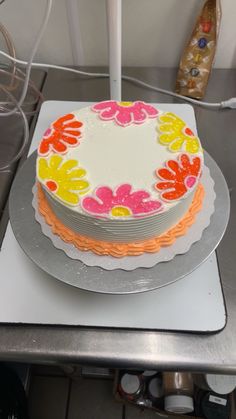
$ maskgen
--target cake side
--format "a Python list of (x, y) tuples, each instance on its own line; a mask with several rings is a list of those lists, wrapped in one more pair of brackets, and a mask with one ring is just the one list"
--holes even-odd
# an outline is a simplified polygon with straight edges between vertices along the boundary
[(114, 242), (135, 242), (159, 236), (178, 223), (188, 210), (191, 205), (195, 191), (195, 190), (184, 200), (178, 205), (166, 211), (147, 217), (129, 219), (128, 217), (114, 217), (114, 219), (98, 218), (90, 215), (77, 213), (75, 217), (73, 212), (70, 208), (63, 206), (60, 202), (55, 200), (46, 190), (44, 190), (46, 198), (52, 210), (56, 216), (64, 225), (72, 230), (76, 233), (99, 240)]
[(86, 236), (82, 236), (76, 233), (64, 225), (55, 215), (53, 211), (52, 211), (43, 191), (42, 186), (38, 183), (38, 190), (37, 194), (38, 198), (38, 208), (39, 212), (44, 218), (46, 222), (51, 228), (53, 234), (58, 235), (63, 241), (72, 245), (81, 251), (91, 251), (98, 255), (108, 255), (113, 257), (120, 258), (127, 256), (137, 256), (146, 253), (156, 253), (163, 247), (171, 246), (177, 238), (186, 234), (189, 228), (195, 221), (196, 215), (201, 210), (205, 192), (202, 184), (199, 184), (197, 188), (191, 205), (187, 212), (178, 224), (160, 236), (150, 239), (137, 242), (137, 241), (129, 243), (115, 243), (92, 239), (92, 238)]

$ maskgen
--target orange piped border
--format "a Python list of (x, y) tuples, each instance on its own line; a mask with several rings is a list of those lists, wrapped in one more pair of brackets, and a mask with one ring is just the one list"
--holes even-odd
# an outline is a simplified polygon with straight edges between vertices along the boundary
[(172, 245), (178, 237), (182, 236), (186, 233), (188, 228), (194, 223), (197, 213), (201, 210), (203, 200), (205, 193), (203, 185), (199, 184), (195, 193), (193, 201), (188, 211), (179, 223), (167, 232), (158, 237), (139, 242), (129, 243), (114, 243), (101, 241), (80, 235), (74, 232), (62, 224), (62, 223), (54, 214), (47, 201), (41, 185), (38, 182), (38, 208), (40, 213), (44, 218), (47, 224), (51, 226), (52, 232), (60, 237), (64, 241), (72, 244), (82, 251), (92, 251), (99, 255), (107, 255), (119, 258), (126, 256), (137, 256), (146, 252), (149, 253), (154, 253), (159, 251), (161, 247), (164, 247)]

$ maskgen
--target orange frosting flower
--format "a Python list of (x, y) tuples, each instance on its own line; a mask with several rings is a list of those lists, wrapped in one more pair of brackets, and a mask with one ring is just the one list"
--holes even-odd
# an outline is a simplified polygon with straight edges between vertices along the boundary
[(81, 132), (79, 128), (81, 128), (83, 124), (75, 118), (74, 114), (68, 114), (58, 119), (52, 123), (50, 128), (48, 128), (44, 134), (43, 138), (40, 143), (38, 150), (39, 155), (43, 156), (47, 156), (51, 151), (61, 154), (67, 152), (69, 146), (76, 146), (80, 144), (78, 140), (81, 136)]
[(181, 154), (178, 160), (170, 160), (166, 162), (166, 168), (157, 169), (156, 173), (159, 178), (163, 180), (162, 182), (158, 182), (155, 186), (158, 191), (162, 191), (161, 198), (167, 201), (177, 200), (185, 196), (194, 186), (201, 173), (202, 163), (201, 158), (197, 156), (192, 158), (186, 154)]

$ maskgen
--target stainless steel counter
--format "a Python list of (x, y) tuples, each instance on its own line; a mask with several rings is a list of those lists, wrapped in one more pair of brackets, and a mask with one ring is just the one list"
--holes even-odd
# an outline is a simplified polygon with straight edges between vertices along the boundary
[[(224, 330), (215, 335), (203, 335), (176, 333), (94, 329), (71, 327), (7, 326), (0, 326), (0, 359), (47, 363), (73, 363), (97, 365), (102, 366), (159, 369), (175, 369), (229, 373), (236, 373), (236, 250), (236, 166), (235, 162), (236, 150), (236, 110), (213, 111), (196, 108), (196, 115), (199, 134), (204, 147), (216, 161), (224, 174), (231, 192), (231, 217), (227, 231), (218, 249), (218, 255), (221, 274), (228, 315), (228, 321)], [(72, 74), (58, 71), (51, 71), (48, 75), (43, 92), (46, 99), (90, 101), (97, 101), (109, 97), (108, 80), (80, 78)], [(217, 101), (236, 95), (236, 70), (215, 70), (212, 74), (206, 99)], [(159, 86), (171, 89), (174, 85), (176, 71), (168, 69), (142, 68), (124, 69), (124, 73), (134, 76)], [(123, 82), (123, 100), (130, 100), (142, 99), (151, 102), (174, 102), (170, 98), (127, 82)]]
[[(8, 118), (0, 118), (0, 167), (11, 161), (20, 148), (23, 135), (23, 127), (21, 115), (14, 114)], [(10, 187), (17, 169), (18, 161), (5, 170), (0, 172), (0, 249), (2, 243), (8, 218), (8, 215), (6, 209), (5, 210)], [(43, 70), (32, 70), (31, 79), (37, 89), (41, 90), (47, 73)], [(32, 93), (32, 91), (28, 91), (26, 102), (31, 102), (31, 104), (26, 107), (28, 112), (36, 111), (38, 107), (38, 101)], [(18, 98), (22, 88), (22, 84), (17, 84), (12, 92)], [(32, 131), (34, 119), (32, 115), (27, 115), (27, 116), (32, 135)], [(10, 81), (2, 76), (3, 78), (0, 82), (8, 84)], [(4, 93), (0, 91), (1, 100), (6, 100)], [(25, 155), (27, 155), (28, 146), (27, 148), (26, 146)]]

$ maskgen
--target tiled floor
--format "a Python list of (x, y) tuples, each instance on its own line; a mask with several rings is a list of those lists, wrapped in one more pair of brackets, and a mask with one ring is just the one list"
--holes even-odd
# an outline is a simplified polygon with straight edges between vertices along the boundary
[(116, 402), (112, 396), (112, 381), (108, 380), (90, 379), (85, 378), (73, 383), (71, 389), (70, 400), (68, 412), (68, 419), (121, 419), (123, 407), (121, 403)]
[(29, 404), (30, 418), (35, 419), (65, 419), (67, 415), (67, 407), (70, 394), (69, 395), (70, 385), (70, 379), (63, 377), (34, 376), (31, 382)]
[(40, 366), (32, 368), (32, 374), (29, 395), (29, 407), (30, 419), (156, 419), (160, 417), (152, 412), (143, 412), (136, 408), (131, 406), (123, 406), (121, 402), (116, 401), (113, 395), (113, 381), (108, 379), (86, 378), (82, 378), (78, 376), (72, 379), (67, 377), (61, 369), (54, 367), (46, 367)]
[[(36, 366), (32, 368), (31, 382), (29, 393), (29, 407), (30, 419), (157, 419), (163, 417), (168, 418), (168, 415), (160, 416), (150, 410), (142, 411), (135, 407), (128, 405), (125, 406), (121, 403), (115, 400), (113, 394), (113, 381), (109, 379), (87, 378), (81, 378), (79, 371), (75, 372), (72, 379), (60, 367), (52, 367)], [(230, 419), (236, 419), (236, 413), (234, 408)], [(69, 373), (69, 368), (65, 369)]]

